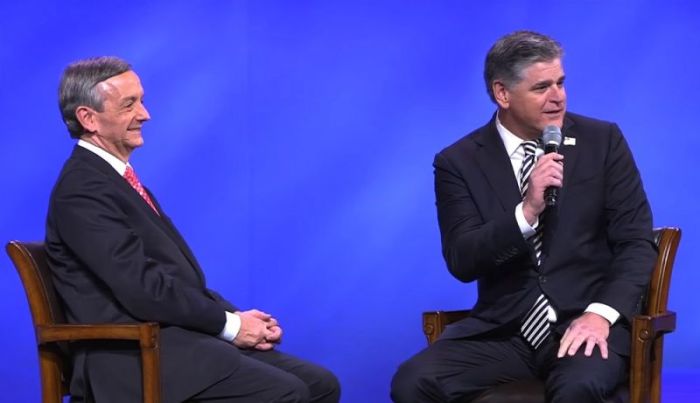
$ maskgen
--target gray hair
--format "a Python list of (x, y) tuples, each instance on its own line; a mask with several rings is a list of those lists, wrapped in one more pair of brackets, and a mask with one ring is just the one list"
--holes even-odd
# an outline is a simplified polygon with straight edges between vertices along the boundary
[(87, 106), (101, 112), (103, 108), (103, 97), (96, 87), (99, 83), (122, 73), (132, 70), (132, 66), (120, 58), (104, 56), (77, 61), (70, 64), (64, 71), (60, 81), (58, 96), (59, 96), (59, 106), (63, 120), (72, 138), (78, 138), (84, 133), (84, 129), (76, 117), (76, 111), (79, 106)]
[(502, 81), (506, 87), (511, 87), (522, 79), (522, 71), (534, 63), (551, 61), (563, 57), (563, 50), (560, 43), (545, 35), (530, 31), (517, 31), (501, 37), (491, 48), (486, 57), (484, 69), (484, 78), (489, 96), (494, 103), (496, 102), (492, 86), (493, 82), (497, 80)]

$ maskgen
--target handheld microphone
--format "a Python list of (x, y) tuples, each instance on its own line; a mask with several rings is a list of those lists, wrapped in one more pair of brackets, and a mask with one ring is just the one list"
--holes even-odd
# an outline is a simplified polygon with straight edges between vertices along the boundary
[[(552, 125), (544, 127), (542, 138), (545, 154), (558, 152), (558, 148), (562, 140), (561, 131), (559, 127)], [(557, 187), (550, 186), (545, 191), (544, 197), (546, 206), (556, 206), (559, 190)]]

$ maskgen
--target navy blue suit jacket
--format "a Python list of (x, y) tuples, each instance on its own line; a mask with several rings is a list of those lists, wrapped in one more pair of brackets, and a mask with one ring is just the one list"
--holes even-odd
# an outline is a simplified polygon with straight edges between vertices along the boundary
[(434, 159), (436, 200), (444, 257), (450, 272), (463, 282), (478, 281), (478, 299), (470, 317), (448, 327), (442, 337), (459, 338), (477, 335), (518, 322), (543, 291), (559, 314), (555, 331), (561, 334), (573, 319), (581, 314), (591, 302), (605, 303), (620, 312), (621, 317), (612, 328), (608, 341), (611, 349), (622, 354), (629, 354), (629, 326), (632, 316), (638, 311), (640, 299), (647, 285), (656, 256), (652, 233), (652, 216), (637, 168), (630, 151), (617, 125), (567, 112), (562, 130), (564, 141), (558, 151), (564, 155), (564, 179), (556, 207), (546, 210), (544, 242), (541, 268), (537, 268), (533, 248), (523, 237), (516, 222), (514, 211), (521, 198), (510, 160), (495, 125), (495, 119), (438, 153)]
[[(77, 145), (63, 168), (51, 195), (46, 228), (46, 248), (57, 291), (64, 304), (68, 321), (72, 323), (121, 323), (153, 321), (161, 323), (161, 378), (164, 402), (182, 401), (229, 375), (236, 369), (240, 355), (239, 350), (231, 344), (217, 338), (225, 323), (225, 309), (234, 312), (236, 308), (206, 287), (204, 275), (191, 250), (151, 194), (159, 214), (155, 212), (105, 160)], [(122, 343), (106, 341), (74, 346), (75, 357), (71, 393), (104, 402), (141, 401), (140, 363), (138, 349)]]

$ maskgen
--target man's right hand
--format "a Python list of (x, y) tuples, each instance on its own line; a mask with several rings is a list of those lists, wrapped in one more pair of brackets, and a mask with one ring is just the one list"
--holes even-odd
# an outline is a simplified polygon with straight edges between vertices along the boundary
[(527, 222), (532, 226), (536, 221), (540, 214), (544, 211), (545, 207), (544, 193), (547, 187), (553, 187), (561, 188), (563, 184), (563, 162), (564, 156), (557, 153), (549, 153), (541, 156), (538, 160), (530, 175), (529, 180), (528, 189), (523, 202), (523, 214)]
[(233, 344), (241, 348), (252, 348), (267, 339), (265, 338), (272, 336), (272, 332), (268, 328), (268, 321), (272, 318), (269, 314), (253, 309), (253, 310), (234, 312), (241, 318), (241, 325), (238, 333), (233, 341)]

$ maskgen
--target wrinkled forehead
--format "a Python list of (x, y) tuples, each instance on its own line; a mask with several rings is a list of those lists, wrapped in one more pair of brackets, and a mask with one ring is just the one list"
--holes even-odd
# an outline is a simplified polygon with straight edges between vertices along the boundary
[(523, 66), (519, 71), (519, 76), (520, 80), (533, 80), (537, 81), (542, 80), (557, 80), (565, 75), (563, 66), (560, 58), (550, 60), (533, 62)]

